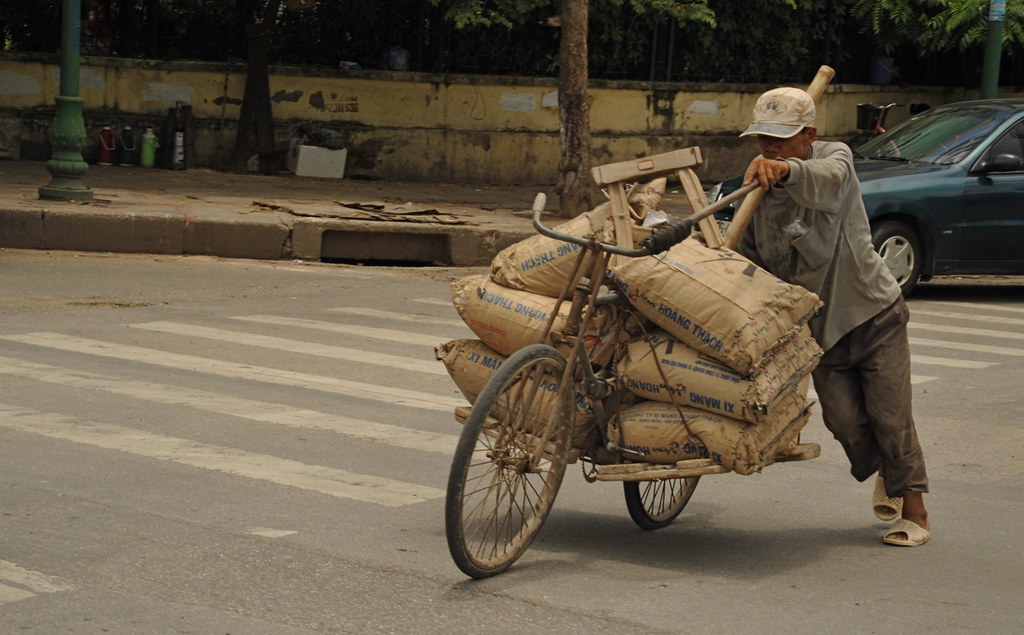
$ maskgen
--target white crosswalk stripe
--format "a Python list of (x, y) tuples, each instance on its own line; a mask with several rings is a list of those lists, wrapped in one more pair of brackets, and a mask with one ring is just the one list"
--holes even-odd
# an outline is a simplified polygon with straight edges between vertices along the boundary
[(1002, 316), (941, 311), (935, 311), (924, 309), (915, 309), (915, 313), (919, 315), (962, 321), (983, 322), (988, 322), (1006, 325), (1024, 325), (1024, 319), (1013, 318)]
[(178, 405), (250, 420), (294, 427), (331, 431), (355, 438), (385, 442), (390, 445), (407, 449), (450, 455), (458, 441), (456, 436), (428, 432), (286, 405), (238, 398), (211, 392), (113, 377), (66, 369), (0, 356), (0, 373), (65, 386), (98, 390), (133, 398), (171, 405)]
[(271, 336), (260, 335), (165, 321), (158, 321), (146, 323), (128, 325), (133, 328), (208, 339), (257, 347), (268, 348), (292, 353), (325, 357), (347, 361), (383, 366), (401, 370), (407, 370), (423, 373), (446, 375), (446, 371), (433, 360), (419, 359), (357, 349), (319, 344)]
[[(973, 309), (987, 311), (1003, 311), (1019, 313), (1024, 313), (1024, 307), (1016, 307), (1004, 306), (996, 304), (979, 303), (948, 301), (929, 301), (925, 304), (930, 305), (936, 304), (938, 305), (953, 306), (962, 309)], [(915, 312), (919, 310), (915, 308)]]
[(44, 413), (0, 403), (0, 426), (49, 437), (133, 454), (275, 483), (286, 486), (315, 491), (333, 496), (394, 507), (444, 497), (444, 491), (436, 488), (299, 462), (269, 455), (252, 453), (233, 448), (204, 444), (185, 439), (153, 434), (122, 426), (99, 422), (81, 420), (51, 413)]
[(369, 308), (353, 307), (340, 307), (327, 309), (332, 312), (379, 320), (385, 320), (450, 327), (464, 330), (467, 328), (464, 322), (457, 318), (440, 318), (427, 316), (404, 314)]
[(56, 593), (73, 590), (75, 588), (54, 577), (43, 574), (39, 572), (26, 569), (8, 561), (0, 559), (0, 605), (30, 598), (43, 593)]
[(198, 357), (53, 333), (42, 332), (0, 337), (2, 339), (54, 349), (165, 367), (192, 372), (210, 374), (231, 378), (297, 387), (383, 402), (389, 404), (440, 411), (450, 411), (456, 407), (465, 405), (465, 401), (412, 390), (309, 374)]
[(912, 354), (912, 362), (918, 364), (944, 366), (956, 368), (960, 368), (983, 369), (995, 365), (995, 363), (937, 357), (924, 355)]
[(411, 300), (414, 302), (433, 305), (438, 306), (442, 306), (450, 308), (452, 307), (451, 301), (439, 298), (415, 298)]
[(987, 354), (1014, 356), (1024, 356), (1024, 349), (1020, 348), (993, 346), (970, 343), (954, 342), (925, 338), (910, 337), (909, 339), (911, 346), (916, 346), (933, 347), (951, 349), (969, 352), (975, 352)]
[(251, 315), (247, 316), (235, 316), (231, 319), (281, 326), (311, 329), (388, 341), (401, 342), (405, 344), (415, 345), (434, 346), (439, 343), (439, 339), (434, 336), (418, 334), (403, 330), (381, 328), (305, 319), (266, 315)]
[(1024, 340), (1024, 332), (1018, 331), (1010, 331), (972, 328), (968, 327), (931, 324), (911, 321), (908, 326), (911, 331), (920, 330), (934, 331), (956, 335), (967, 335), (1020, 340)]

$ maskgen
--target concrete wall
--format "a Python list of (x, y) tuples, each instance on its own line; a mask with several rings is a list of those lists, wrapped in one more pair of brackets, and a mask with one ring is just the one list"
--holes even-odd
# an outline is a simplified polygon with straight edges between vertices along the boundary
[[(302, 123), (331, 128), (348, 150), (346, 176), (401, 180), (541, 184), (555, 183), (559, 156), (559, 130), (556, 83), (554, 79), (432, 74), (316, 68), (272, 67), (270, 83), (278, 140), (285, 145), (289, 130)], [(706, 160), (698, 175), (708, 183), (739, 173), (753, 154), (753, 143), (735, 137), (746, 126), (757, 95), (773, 86), (596, 81), (591, 84), (591, 125), (595, 165), (699, 145)], [(244, 67), (237, 65), (85, 57), (82, 61), (80, 95), (85, 101), (85, 120), (91, 144), (82, 152), (88, 161), (96, 158), (100, 127), (132, 125), (138, 135), (146, 125), (161, 128), (174, 103), (185, 102), (193, 108), (197, 164), (215, 167), (233, 144), (245, 80)], [(0, 115), (18, 129), (22, 157), (44, 159), (49, 157), (47, 137), (59, 88), (59, 60), (54, 57), (0, 54)], [(925, 87), (841, 85), (832, 85), (819, 104), (818, 136), (845, 141), (856, 134), (856, 105), (860, 103), (940, 104), (977, 97), (975, 92)], [(906, 117), (906, 107), (892, 110), (889, 124)]]

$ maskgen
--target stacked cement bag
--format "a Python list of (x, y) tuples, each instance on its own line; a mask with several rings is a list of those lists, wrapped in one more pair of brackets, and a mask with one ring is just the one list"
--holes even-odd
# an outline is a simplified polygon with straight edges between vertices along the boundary
[(649, 463), (672, 464), (682, 460), (697, 458), (708, 458), (737, 473), (747, 475), (774, 461), (775, 457), (790, 452), (795, 445), (800, 431), (811, 415), (806, 400), (807, 379), (780, 399), (772, 415), (776, 420), (758, 424), (743, 421), (696, 408), (655, 401), (644, 401), (622, 409), (620, 413), (621, 446), (639, 454)]
[(760, 364), (749, 374), (741, 373), (707, 354), (692, 348), (663, 330), (659, 329), (629, 342), (624, 356), (617, 365), (617, 374), (624, 385), (633, 393), (646, 399), (691, 406), (753, 423), (767, 423), (777, 401), (809, 374), (821, 356), (821, 350), (811, 337), (808, 327), (802, 326), (794, 336), (787, 338), (763, 357)]
[[(557, 300), (543, 295), (503, 287), (484, 274), (456, 280), (451, 287), (453, 304), (463, 320), (480, 340), (499, 353), (509, 355), (530, 344), (540, 343), (543, 332), (549, 321), (553, 319), (553, 331), (562, 331), (570, 308), (566, 301), (556, 310)], [(580, 334), (589, 352), (597, 358), (603, 353), (606, 359), (611, 352), (612, 328), (619, 308), (612, 306), (597, 307), (586, 332)]]
[(507, 357), (498, 353), (479, 340), (467, 339), (457, 339), (435, 346), (435, 355), (438, 360), (443, 362), (452, 379), (469, 403), (474, 403), (495, 371), (503, 364)]
[(726, 249), (712, 250), (693, 240), (685, 240), (660, 255), (625, 260), (612, 271), (619, 287), (638, 311), (663, 329), (695, 349), (708, 354), (743, 374), (749, 374), (769, 351), (787, 338), (795, 335), (798, 327), (806, 323), (821, 305), (816, 295), (798, 286), (785, 283), (738, 254)]
[[(479, 340), (467, 339), (458, 339), (435, 346), (435, 354), (438, 360), (442, 361), (457, 386), (470, 403), (474, 403), (492, 376), (501, 366), (507, 357), (491, 349)], [(572, 441), (573, 447), (583, 447), (586, 435), (590, 433), (593, 421), (594, 410), (586, 399), (578, 398), (576, 403)], [(544, 409), (557, 407), (559, 391), (556, 378), (533, 406)], [(500, 416), (508, 405), (500, 402), (492, 404), (492, 414)], [(543, 414), (537, 419), (543, 421)]]
[[(555, 312), (557, 300), (574, 266), (581, 247), (537, 234), (508, 247), (494, 257), (489, 275), (469, 276), (454, 282), (451, 287), (452, 304), (478, 339), (456, 340), (439, 345), (435, 350), (436, 357), (443, 362), (461, 392), (473, 404), (492, 374), (507, 357), (523, 347), (541, 342), (541, 336), (549, 321), (553, 319), (552, 332), (563, 330), (570, 303), (565, 301)], [(599, 364), (609, 362), (621, 335), (612, 331), (619, 309), (612, 305), (597, 308), (586, 332), (580, 334), (588, 351)], [(587, 213), (554, 227), (559, 232), (584, 237), (595, 236), (599, 241), (615, 242), (610, 203), (605, 203)], [(628, 194), (636, 241), (650, 232), (642, 226), (647, 213), (659, 205), (666, 183), (664, 178), (633, 187)], [(588, 403), (582, 399), (577, 402), (574, 446), (579, 446), (592, 421), (592, 412)], [(563, 354), (570, 352), (563, 347)]]
[[(558, 297), (572, 271), (580, 251), (584, 247), (537, 234), (507, 247), (496, 255), (491, 265), (491, 278), (500, 285), (552, 297)], [(584, 237), (592, 235), (600, 242), (617, 244), (612, 219), (611, 202), (605, 202), (593, 210), (552, 228), (560, 233)], [(667, 180), (662, 178), (643, 185), (633, 186), (628, 195), (631, 217), (634, 222), (634, 244), (651, 232), (642, 225), (649, 211), (657, 208), (661, 201)], [(590, 270), (589, 258), (580, 269), (585, 273)]]
[(806, 397), (810, 374), (823, 353), (805, 325), (821, 304), (816, 295), (800, 287), (783, 282), (732, 251), (708, 249), (694, 240), (686, 240), (660, 255), (623, 261), (611, 273), (635, 309), (662, 328), (628, 343), (627, 352), (616, 369), (620, 379), (631, 392), (647, 400), (621, 412), (622, 443), (654, 463), (669, 463), (695, 457), (709, 458), (738, 473), (749, 474), (791, 449), (810, 414)]

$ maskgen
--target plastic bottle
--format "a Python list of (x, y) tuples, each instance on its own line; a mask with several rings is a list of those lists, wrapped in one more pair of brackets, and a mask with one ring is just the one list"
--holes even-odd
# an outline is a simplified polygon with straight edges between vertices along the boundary
[(151, 127), (147, 127), (142, 137), (140, 163), (143, 167), (150, 168), (155, 167), (155, 159), (156, 149), (159, 145), (156, 135)]

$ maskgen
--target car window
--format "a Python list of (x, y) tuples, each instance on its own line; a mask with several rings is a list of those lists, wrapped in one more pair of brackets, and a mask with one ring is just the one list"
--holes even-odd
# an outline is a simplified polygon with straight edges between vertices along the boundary
[(993, 158), (999, 155), (1010, 155), (1020, 160), (1024, 160), (1024, 126), (1018, 124), (1012, 129), (995, 142), (985, 155), (989, 158)]
[(1006, 172), (1019, 172), (1024, 164), (1024, 123), (1019, 123), (1003, 134), (989, 145), (984, 155), (979, 158), (972, 171), (978, 170), (983, 173)]
[(965, 107), (953, 108), (940, 107), (929, 110), (903, 122), (882, 135), (858, 148), (857, 152), (865, 156), (877, 158), (902, 159), (919, 162), (942, 164), (949, 164), (961, 161), (1004, 121), (1010, 113), (1004, 110)]

